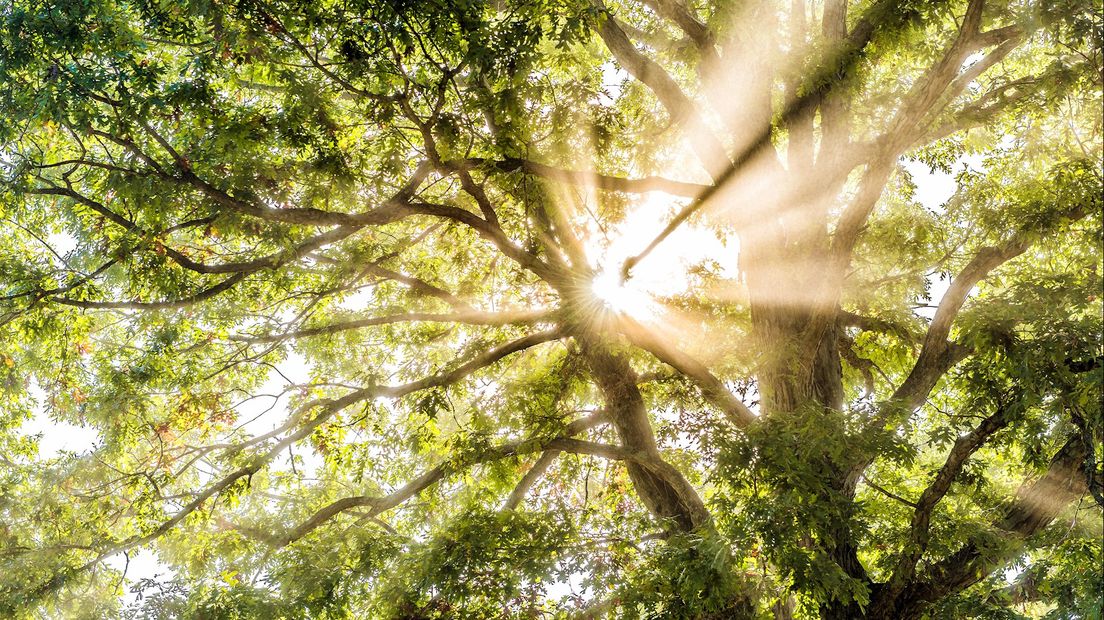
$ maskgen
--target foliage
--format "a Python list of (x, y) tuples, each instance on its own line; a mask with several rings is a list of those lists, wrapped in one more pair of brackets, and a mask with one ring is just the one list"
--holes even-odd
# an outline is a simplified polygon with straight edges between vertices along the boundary
[[(0, 617), (264, 618), (601, 617), (650, 618), (1100, 618), (1102, 509), (1104, 505), (1102, 263), (1102, 41), (1100, 0), (1027, 1), (718, 2), (670, 0), (399, 0), (7, 0), (0, 3), (0, 609)], [(73, 449), (51, 450), (67, 432), (89, 439)], [(157, 570), (126, 568), (152, 557)]]

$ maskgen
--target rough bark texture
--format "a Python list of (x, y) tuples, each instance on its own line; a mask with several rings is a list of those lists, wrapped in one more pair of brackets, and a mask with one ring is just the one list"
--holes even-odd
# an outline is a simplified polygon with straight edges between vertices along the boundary
[[(801, 415), (812, 407), (842, 411), (844, 396), (838, 326), (833, 322), (821, 333), (815, 347), (802, 346), (803, 339), (809, 337), (806, 330), (813, 317), (808, 291), (816, 290), (818, 273), (814, 268), (816, 261), (795, 266), (787, 257), (798, 256), (816, 257), (824, 255), (827, 244), (826, 222), (823, 216), (823, 205), (812, 204), (798, 210), (800, 214), (772, 227), (773, 236), (764, 236), (747, 250), (749, 260), (745, 261), (752, 304), (753, 328), (767, 359), (758, 375), (764, 416)], [(851, 510), (846, 508), (836, 518), (831, 529), (817, 544), (852, 578), (869, 583), (866, 572), (859, 559), (850, 529)], [(814, 456), (830, 483), (819, 501), (825, 509), (840, 506), (839, 498), (849, 499), (854, 496), (855, 484), (844, 475), (845, 468), (822, 457)], [(843, 619), (861, 617), (861, 609), (853, 604), (825, 606), (821, 611), (822, 617)], [(801, 351), (811, 347), (814, 356), (803, 360)]]

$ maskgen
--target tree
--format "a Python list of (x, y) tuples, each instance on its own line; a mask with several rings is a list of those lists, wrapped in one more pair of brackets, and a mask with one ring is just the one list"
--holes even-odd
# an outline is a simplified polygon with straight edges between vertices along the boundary
[[(1101, 7), (1099, 2), (719, 2), (576, 0), (386, 2), (19, 0), (1, 3), (2, 301), (3, 446), (0, 608), (8, 617), (567, 617), (1100, 618), (1104, 472), (1101, 467)], [(37, 413), (98, 432), (95, 450), (43, 458), (19, 426)], [(151, 548), (174, 573), (141, 583), (138, 603), (123, 608), (120, 556)], [(921, 206), (913, 176), (924, 168), (956, 175), (957, 191), (937, 209)], [(300, 363), (308, 379), (279, 378)]]

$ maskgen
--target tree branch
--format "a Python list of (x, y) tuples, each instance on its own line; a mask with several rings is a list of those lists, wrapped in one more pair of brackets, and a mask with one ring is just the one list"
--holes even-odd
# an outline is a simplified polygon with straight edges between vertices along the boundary
[(448, 219), (465, 225), (473, 229), (482, 237), (490, 241), (500, 252), (520, 265), (553, 285), (561, 284), (571, 279), (569, 275), (543, 261), (537, 256), (520, 247), (507, 237), (502, 230), (472, 212), (454, 206), (425, 203), (413, 203), (409, 206), (413, 212)]
[[(806, 93), (790, 103), (780, 115), (779, 121), (784, 125), (816, 108), (840, 80), (827, 78), (837, 75), (848, 76), (859, 63), (865, 50), (878, 32), (886, 28), (899, 27), (914, 18), (914, 12), (900, 10), (900, 0), (879, 0), (867, 10), (835, 54), (814, 73), (809, 81), (812, 86)], [(720, 189), (725, 187), (746, 165), (771, 146), (772, 126), (767, 123), (764, 127), (751, 128), (755, 136), (740, 153), (731, 159), (731, 164), (714, 180), (714, 184), (696, 200), (685, 206), (641, 252), (627, 259), (621, 269), (622, 279), (629, 279), (633, 268), (649, 255), (652, 251), (689, 218), (707, 205)]]
[(200, 271), (200, 273), (216, 273), (233, 272), (233, 275), (217, 284), (192, 295), (179, 300), (151, 302), (135, 301), (89, 301), (53, 296), (50, 300), (61, 304), (90, 309), (166, 310), (179, 309), (211, 298), (231, 288), (250, 274), (263, 268), (275, 268), (296, 260), (320, 247), (343, 239), (356, 232), (359, 228), (342, 226), (316, 236), (289, 250), (250, 262), (215, 266), (209, 271)]
[(507, 498), (503, 505), (502, 510), (509, 511), (517, 509), (531, 488), (549, 468), (561, 452), (555, 449), (549, 449), (544, 451), (538, 459), (524, 475)]
[(1029, 242), (1018, 234), (1014, 239), (1000, 246), (983, 248), (952, 281), (940, 302), (926, 334), (917, 360), (905, 381), (894, 393), (892, 400), (909, 414), (922, 404), (941, 375), (959, 360), (954, 349), (947, 340), (954, 320), (972, 289), (993, 270), (1026, 251)]
[[(820, 106), (821, 111), (822, 137), (819, 159), (825, 160), (837, 158), (840, 150), (845, 148), (850, 139), (848, 102), (844, 95), (837, 90), (827, 94)], [(831, 45), (839, 45), (847, 35), (847, 0), (826, 0), (822, 17), (822, 30), (825, 40)]]
[(914, 509), (918, 507), (917, 503), (908, 500), (901, 496), (891, 492), (874, 482), (864, 475), (863, 480), (866, 484), (876, 491), (887, 497)]
[(893, 605), (897, 597), (913, 577), (917, 563), (926, 550), (930, 539), (930, 523), (932, 511), (947, 493), (956, 477), (960, 474), (968, 459), (994, 434), (1008, 425), (1010, 421), (1010, 407), (1002, 405), (992, 414), (984, 419), (979, 426), (956, 440), (943, 465), (932, 482), (922, 493), (916, 504), (911, 522), (908, 540), (904, 543), (902, 551), (890, 577), (879, 591), (879, 599), (882, 605)]
[(230, 340), (252, 343), (282, 342), (288, 340), (332, 334), (367, 327), (399, 323), (418, 322), (432, 322), (495, 326), (514, 324), (528, 324), (551, 318), (552, 314), (548, 311), (532, 311), (496, 313), (472, 311), (448, 314), (415, 312), (373, 317), (299, 329), (295, 331), (272, 334), (252, 336), (239, 335), (231, 336)]
[[(809, 322), (802, 339), (802, 352), (798, 359), (809, 359), (818, 348), (825, 333), (834, 322), (837, 313), (841, 285), (855, 246), (889, 179), (895, 160), (904, 149), (915, 140), (922, 128), (922, 121), (954, 87), (954, 81), (959, 75), (962, 64), (969, 54), (980, 25), (984, 0), (970, 0), (962, 24), (953, 41), (936, 64), (927, 70), (908, 92), (901, 107), (888, 125), (889, 129), (880, 136), (855, 197), (841, 215), (831, 242), (826, 270)], [(1000, 52), (1005, 55), (1012, 47)]]
[[(998, 530), (1020, 541), (1041, 531), (1055, 519), (1059, 513), (1087, 491), (1079, 470), (1086, 455), (1079, 437), (1074, 436), (1069, 438), (1057, 452), (1042, 478), (1031, 484), (1023, 484), (1016, 498), (1007, 508), (1002, 519), (995, 525)], [(895, 613), (894, 617), (914, 619), (932, 602), (973, 585), (1004, 565), (1021, 550), (1022, 544), (995, 549), (976, 538), (963, 546), (959, 550), (933, 565), (927, 572), (924, 580), (909, 584), (896, 599), (896, 606), (889, 608)], [(871, 605), (880, 604), (876, 599)]]
[(557, 449), (545, 451), (545, 455), (573, 447), (598, 452), (608, 449), (614, 454), (620, 454), (617, 448), (570, 439), (568, 435), (577, 434), (603, 421), (601, 415), (597, 414), (576, 421), (566, 427), (565, 436), (546, 440), (527, 440), (512, 442), (486, 449), (477, 455), (458, 462), (444, 462), (428, 470), (393, 492), (384, 496), (358, 496), (342, 498), (320, 509), (304, 522), (285, 533), (277, 540), (278, 546), (284, 546), (302, 538), (342, 512), (359, 507), (369, 507), (365, 517), (375, 517), (396, 507), (442, 479), (450, 473), (466, 467), (513, 456), (538, 451), (555, 445)]
[(599, 25), (599, 35), (620, 65), (655, 94), (672, 118), (687, 134), (696, 155), (713, 180), (717, 181), (721, 173), (731, 162), (724, 147), (709, 130), (695, 104), (668, 73), (660, 65), (643, 54), (633, 45), (612, 14), (600, 0), (592, 0), (592, 4), (604, 14)]
[(643, 0), (643, 2), (660, 16), (672, 22), (693, 41), (703, 59), (707, 65), (715, 63), (720, 60), (715, 47), (715, 38), (706, 24), (693, 15), (689, 8), (677, 0)]
[[(269, 439), (290, 428), (310, 409), (322, 408), (318, 414), (275, 444), (267, 451), (247, 459), (247, 463), (194, 495), (192, 500), (168, 519), (145, 534), (137, 534), (119, 542), (109, 544), (91, 560), (82, 565), (55, 575), (30, 591), (28, 600), (35, 600), (54, 590), (74, 575), (89, 569), (111, 556), (151, 542), (166, 534), (190, 515), (206, 506), (207, 502), (220, 495), (232, 485), (243, 479), (249, 479), (290, 446), (308, 437), (320, 426), (338, 412), (359, 402), (376, 397), (399, 398), (424, 389), (455, 383), (475, 371), (492, 364), (510, 354), (559, 337), (559, 331), (550, 331), (531, 335), (489, 350), (452, 370), (399, 386), (372, 386), (351, 392), (340, 398), (328, 401), (313, 401), (302, 406), (282, 427), (249, 442), (253, 444)], [(410, 484), (416, 486), (436, 475), (432, 470)], [(581, 432), (581, 420), (568, 425), (566, 432)], [(560, 446), (561, 451), (570, 446)]]
[(917, 338), (908, 325), (894, 321), (875, 317), (866, 316), (841, 309), (838, 314), (838, 319), (842, 325), (856, 327), (864, 331), (892, 334), (904, 342), (913, 343)]
[[(327, 225), (340, 226), (351, 225), (356, 226), (379, 225), (391, 223), (409, 215), (405, 207), (409, 198), (431, 170), (426, 162), (420, 162), (412, 176), (395, 197), (368, 211), (350, 214), (313, 208), (275, 208), (233, 195), (196, 175), (189, 163), (174, 150), (170, 151), (176, 159), (176, 175), (171, 174), (146, 153), (133, 140), (89, 127), (88, 132), (95, 136), (108, 140), (128, 150), (149, 166), (162, 180), (192, 187), (222, 207), (264, 220), (300, 225), (323, 226)], [(171, 144), (146, 124), (146, 130), (157, 137), (156, 141), (173, 150)]]
[(365, 273), (402, 283), (419, 294), (440, 299), (455, 309), (463, 313), (477, 312), (469, 303), (450, 292), (421, 279), (385, 268), (379, 265), (378, 261), (364, 266)]
[(621, 323), (623, 332), (634, 344), (651, 353), (661, 361), (674, 368), (698, 386), (706, 400), (718, 408), (732, 424), (739, 428), (745, 428), (757, 421), (758, 417), (738, 398), (727, 389), (722, 382), (709, 371), (707, 367), (676, 347), (666, 342), (652, 330), (648, 329), (627, 317), (623, 317)]
[(74, 299), (67, 297), (53, 296), (49, 298), (51, 302), (86, 309), (155, 310), (173, 310), (187, 307), (214, 297), (228, 290), (244, 279), (247, 274), (243, 273), (236, 273), (216, 284), (189, 296), (176, 300), (151, 302), (135, 301), (94, 301)]

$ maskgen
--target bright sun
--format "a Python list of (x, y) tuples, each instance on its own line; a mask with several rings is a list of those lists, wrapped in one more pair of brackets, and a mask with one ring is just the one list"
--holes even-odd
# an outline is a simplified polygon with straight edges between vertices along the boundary
[(594, 261), (597, 274), (591, 284), (591, 291), (610, 311), (646, 321), (658, 319), (664, 312), (659, 298), (685, 292), (690, 286), (689, 268), (704, 261), (714, 261), (725, 275), (735, 276), (737, 248), (719, 239), (708, 227), (689, 223), (677, 230), (636, 268), (628, 280), (622, 280), (621, 269), (625, 260), (641, 251), (663, 227), (679, 205), (668, 204), (668, 198), (660, 194), (650, 194), (630, 207), (622, 221), (602, 234), (590, 234), (585, 244), (587, 255)]
[(638, 318), (651, 318), (657, 310), (656, 301), (647, 291), (639, 288), (633, 280), (623, 281), (616, 267), (611, 265), (607, 267), (596, 276), (591, 285), (591, 289), (595, 296), (608, 308), (616, 313), (629, 315)]

